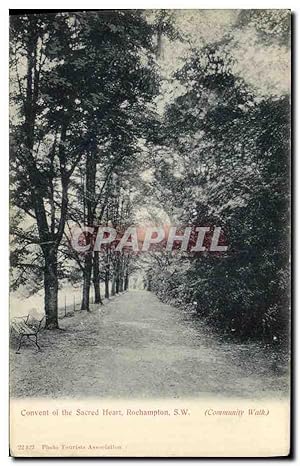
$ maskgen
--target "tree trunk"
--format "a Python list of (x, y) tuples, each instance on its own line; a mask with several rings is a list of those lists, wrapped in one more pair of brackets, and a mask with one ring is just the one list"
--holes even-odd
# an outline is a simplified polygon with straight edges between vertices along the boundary
[(114, 270), (113, 272), (112, 279), (111, 290), (111, 294), (113, 297), (116, 293), (116, 278)]
[(119, 292), (123, 292), (124, 288), (124, 256), (120, 257), (119, 274)]
[(89, 311), (90, 297), (90, 285), (91, 281), (92, 265), (92, 257), (91, 253), (87, 253), (85, 257), (84, 271), (83, 274), (83, 280), (82, 297), (81, 310), (85, 310)]
[[(86, 162), (86, 190), (84, 199), (87, 210), (87, 219), (84, 218), (84, 222), (87, 221), (87, 226), (92, 226), (94, 223), (94, 208), (95, 188), (96, 166), (96, 160), (92, 151), (87, 155)], [(82, 299), (81, 310), (85, 310), (89, 311), (90, 297), (90, 288), (92, 272), (93, 262), (92, 251), (86, 253), (84, 265), (83, 278)]]
[(105, 259), (105, 298), (109, 299), (109, 289), (110, 271), (110, 253), (109, 249), (106, 250)]
[(57, 250), (46, 251), (45, 249), (44, 254), (45, 265), (44, 268), (44, 283), (45, 301), (46, 329), (58, 329), (58, 289), (57, 266)]
[(129, 286), (129, 276), (128, 271), (126, 271), (125, 278), (124, 286), (124, 290), (127, 291)]
[(99, 252), (95, 250), (93, 260), (93, 278), (94, 290), (95, 300), (95, 304), (103, 304), (101, 297), (100, 288), (100, 283), (99, 264)]
[(109, 271), (109, 264), (107, 264), (105, 274), (105, 298), (109, 299), (109, 274), (110, 276)]
[(119, 262), (117, 262), (116, 267), (115, 276), (116, 274), (115, 278), (115, 282), (116, 294), (118, 294), (120, 290), (120, 271)]
[(119, 287), (119, 292), (123, 292), (124, 290), (124, 277), (122, 268), (120, 272)]

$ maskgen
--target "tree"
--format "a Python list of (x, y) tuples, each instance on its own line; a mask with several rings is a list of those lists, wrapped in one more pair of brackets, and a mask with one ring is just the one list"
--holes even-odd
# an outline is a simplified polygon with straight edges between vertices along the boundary
[[(84, 38), (88, 45), (89, 50), (93, 50), (94, 62), (99, 74), (98, 78), (101, 83), (101, 95), (93, 95), (94, 99), (99, 106), (95, 112), (90, 112), (90, 125), (89, 134), (90, 148), (86, 157), (85, 174), (85, 197), (86, 217), (84, 221), (89, 225), (101, 222), (105, 209), (105, 205), (108, 201), (109, 186), (113, 173), (120, 172), (136, 158), (140, 151), (139, 147), (141, 138), (145, 138), (155, 116), (151, 103), (158, 91), (159, 79), (154, 59), (155, 46), (153, 40), (153, 27), (146, 20), (142, 11), (110, 11), (104, 15), (92, 14), (84, 19), (89, 26), (85, 29)], [(84, 277), (81, 309), (89, 309), (89, 299), (92, 270), (95, 293), (95, 303), (100, 302), (99, 273), (99, 253), (90, 253), (85, 256), (83, 273)], [(97, 181), (98, 177), (105, 180), (102, 186)], [(106, 270), (106, 278), (110, 274)]]
[(83, 33), (87, 26), (85, 16), (78, 14), (71, 15), (63, 13), (49, 15), (23, 15), (11, 17), (11, 52), (12, 100), (15, 116), (12, 126), (12, 171), (17, 174), (18, 182), (12, 184), (13, 195), (12, 199), (16, 206), (22, 210), (35, 221), (36, 235), (32, 242), (38, 244), (42, 251), (44, 263), (44, 279), (46, 327), (50, 329), (58, 327), (57, 312), (58, 276), (58, 249), (64, 233), (69, 201), (69, 190), (74, 172), (83, 155), (87, 152), (88, 143), (87, 134), (91, 111), (97, 110), (99, 106), (94, 100), (94, 94), (100, 96), (102, 87), (100, 78), (91, 81), (90, 77), (97, 78), (93, 55), (87, 48)]
[[(244, 338), (253, 337), (286, 341), (287, 329), (285, 314), (288, 306), (287, 278), (288, 274), (288, 220), (289, 216), (288, 197), (288, 157), (289, 105), (287, 97), (266, 97), (257, 99), (252, 89), (234, 72), (234, 63), (230, 51), (230, 38), (218, 43), (211, 44), (193, 52), (190, 58), (176, 75), (185, 90), (171, 105), (167, 106), (165, 114), (165, 146), (173, 148), (172, 156), (168, 157), (168, 150), (164, 149), (164, 157), (157, 150), (155, 177), (156, 183), (169, 192), (170, 206), (165, 202), (171, 221), (181, 224), (214, 225), (223, 226), (229, 246), (228, 252), (223, 257), (206, 253), (199, 257), (180, 258), (170, 257), (164, 266), (157, 264), (157, 257), (150, 268), (151, 286), (163, 299), (175, 300), (182, 305), (191, 306), (204, 318), (214, 325), (226, 331)], [(160, 203), (165, 194), (161, 188)]]

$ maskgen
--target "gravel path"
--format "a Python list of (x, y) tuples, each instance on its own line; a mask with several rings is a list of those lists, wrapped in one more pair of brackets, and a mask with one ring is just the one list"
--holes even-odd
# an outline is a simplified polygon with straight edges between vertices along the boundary
[(274, 355), (255, 344), (242, 344), (224, 341), (210, 334), (208, 330), (178, 309), (160, 302), (156, 296), (147, 291), (131, 291), (114, 298), (104, 306), (89, 313), (79, 311), (72, 317), (61, 319), (60, 324), (65, 331), (46, 331), (40, 334), (41, 352), (37, 352), (29, 343), (23, 346), (20, 356), (11, 351), (11, 378), (12, 396), (19, 397), (29, 396), (33, 397), (70, 398), (95, 397), (130, 398), (164, 397), (168, 398), (218, 396), (252, 398), (272, 397), (281, 398), (286, 396), (288, 381), (287, 376)]

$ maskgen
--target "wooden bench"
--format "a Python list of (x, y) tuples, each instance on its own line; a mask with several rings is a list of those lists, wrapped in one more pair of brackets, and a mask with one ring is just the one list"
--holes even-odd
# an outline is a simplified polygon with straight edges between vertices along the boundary
[[(19, 341), (18, 348), (15, 354), (20, 354), (20, 350), (24, 337), (26, 337), (37, 346), (38, 350), (41, 349), (38, 343), (38, 334), (42, 327), (43, 321), (45, 320), (45, 316), (40, 320), (36, 320), (32, 323), (30, 323), (30, 317), (29, 313), (27, 316), (16, 318), (13, 319), (11, 323), (11, 330), (19, 337)], [(33, 336), (34, 340), (31, 339)]]

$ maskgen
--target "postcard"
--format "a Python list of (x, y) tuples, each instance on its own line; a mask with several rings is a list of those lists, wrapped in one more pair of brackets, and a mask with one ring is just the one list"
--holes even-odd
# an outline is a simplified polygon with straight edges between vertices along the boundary
[(290, 304), (291, 128), (290, 92), (291, 68), (291, 12), (287, 10), (125, 10), (10, 11), (10, 454), (14, 457), (273, 457), (290, 455), (290, 362), (291, 308)]

